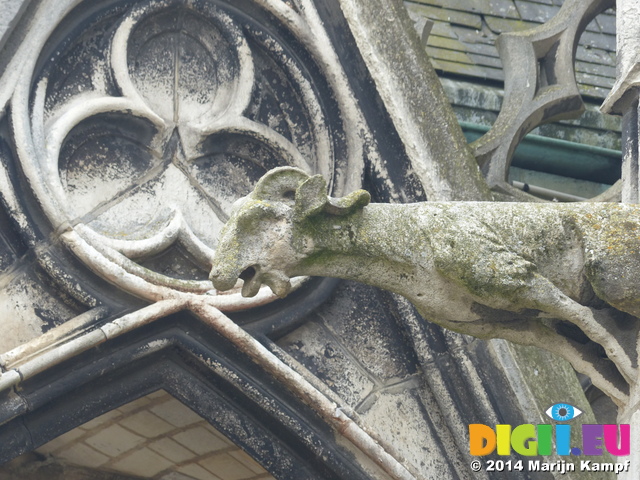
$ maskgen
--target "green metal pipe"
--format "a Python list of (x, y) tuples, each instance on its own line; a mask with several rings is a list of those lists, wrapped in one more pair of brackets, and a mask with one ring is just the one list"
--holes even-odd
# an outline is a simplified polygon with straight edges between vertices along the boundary
[[(515, 150), (512, 165), (516, 167), (578, 179), (611, 185), (620, 178), (622, 157), (621, 151), (571, 142), (563, 140), (529, 134), (521, 142)], [(469, 143), (478, 139), (491, 128), (487, 126), (461, 121), (460, 125)]]

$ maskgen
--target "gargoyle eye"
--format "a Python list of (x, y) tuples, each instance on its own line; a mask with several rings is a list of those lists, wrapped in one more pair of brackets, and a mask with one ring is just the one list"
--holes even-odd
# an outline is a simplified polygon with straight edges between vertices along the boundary
[(295, 199), (296, 191), (294, 190), (285, 190), (282, 195), (284, 199), (289, 200), (293, 200)]
[(582, 414), (583, 412), (578, 408), (566, 403), (557, 403), (548, 408), (545, 413), (552, 419), (558, 421), (568, 421), (572, 420)]

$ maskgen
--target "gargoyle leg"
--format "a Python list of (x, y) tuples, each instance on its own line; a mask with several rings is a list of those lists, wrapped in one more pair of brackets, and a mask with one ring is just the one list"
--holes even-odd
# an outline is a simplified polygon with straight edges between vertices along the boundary
[(599, 357), (599, 353), (593, 348), (578, 344), (574, 341), (559, 335), (550, 327), (541, 323), (539, 319), (526, 319), (513, 323), (507, 322), (501, 323), (485, 321), (456, 323), (452, 322), (441, 322), (442, 326), (451, 330), (481, 338), (499, 338), (523, 345), (533, 346), (544, 349), (563, 358), (569, 362), (575, 370), (589, 376), (595, 386), (611, 398), (617, 406), (627, 405), (629, 398), (625, 381), (614, 364)]
[(529, 288), (520, 292), (521, 306), (537, 309), (555, 318), (573, 323), (583, 331), (590, 339), (603, 347), (608, 357), (616, 366), (625, 379), (629, 382), (635, 382), (637, 375), (637, 369), (633, 367), (632, 362), (617, 339), (596, 319), (592, 310), (588, 307), (584, 306), (573, 300), (563, 293), (547, 279), (535, 274)]

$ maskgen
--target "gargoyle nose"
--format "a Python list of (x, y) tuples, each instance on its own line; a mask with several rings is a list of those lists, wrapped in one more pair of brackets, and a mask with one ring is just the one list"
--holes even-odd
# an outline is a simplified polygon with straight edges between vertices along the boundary
[(219, 291), (223, 291), (228, 290), (234, 287), (239, 276), (233, 272), (226, 272), (218, 266), (213, 266), (209, 274), (209, 278), (215, 288)]
[(212, 281), (213, 281), (220, 277), (221, 273), (219, 268), (214, 266), (211, 270), (209, 275), (209, 279)]
[(226, 284), (225, 280), (228, 275), (224, 275), (223, 270), (215, 265), (211, 270), (209, 274), (209, 279), (214, 285), (218, 289), (220, 289), (221, 284)]

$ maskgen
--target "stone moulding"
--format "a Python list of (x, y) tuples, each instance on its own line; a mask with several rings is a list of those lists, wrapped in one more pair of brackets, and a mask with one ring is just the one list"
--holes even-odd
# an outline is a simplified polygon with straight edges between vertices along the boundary
[[(31, 391), (20, 390), (20, 395), (5, 397), (1, 414), (6, 415), (7, 407), (25, 414), (2, 425), (0, 432), (3, 448), (0, 452), (0, 463), (10, 458), (19, 444), (27, 451), (45, 443), (68, 430), (122, 405), (159, 389), (164, 389), (198, 413), (253, 455), (275, 475), (285, 478), (323, 478), (323, 473), (332, 479), (351, 478), (362, 480), (372, 478), (390, 478), (370, 461), (364, 470), (354, 456), (363, 461), (363, 455), (352, 447), (337, 449), (332, 445), (331, 429), (323, 420), (278, 382), (274, 383), (272, 375), (261, 369), (248, 357), (230, 362), (236, 347), (196, 315), (180, 313), (168, 317), (160, 318), (145, 329), (132, 331), (116, 337), (101, 346), (102, 354), (98, 359), (89, 352), (66, 362), (67, 366), (48, 370), (48, 379), (62, 375), (74, 394), (64, 402), (43, 402), (42, 389), (48, 390), (47, 378), (24, 379)], [(263, 417), (279, 423), (281, 427), (271, 432), (263, 423)], [(227, 392), (219, 390), (219, 380), (226, 384)], [(287, 458), (295, 451), (301, 458)], [(342, 412), (351, 415), (347, 408)], [(94, 376), (97, 369), (101, 375)]]

